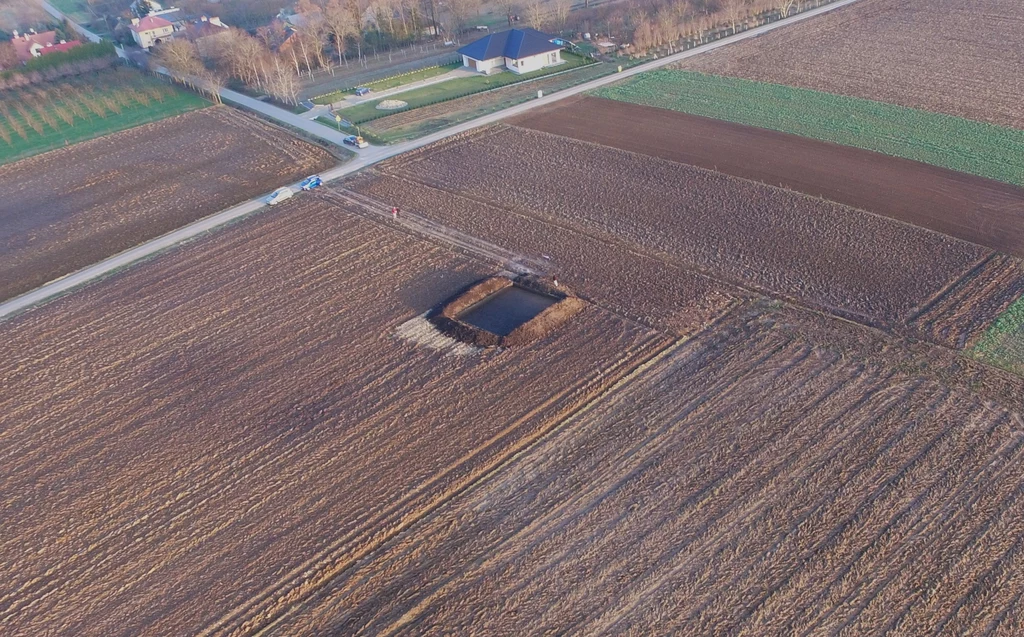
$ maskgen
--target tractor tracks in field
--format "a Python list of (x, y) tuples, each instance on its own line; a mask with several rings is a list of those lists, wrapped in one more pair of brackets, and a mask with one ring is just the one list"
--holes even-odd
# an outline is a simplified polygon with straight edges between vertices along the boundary
[(269, 634), (282, 619), (301, 611), (331, 588), (332, 583), (387, 544), (416, 526), (451, 501), (484, 482), (497, 471), (528, 452), (553, 432), (573, 422), (578, 414), (591, 409), (608, 395), (687, 343), (689, 339), (676, 339), (650, 329), (648, 337), (625, 352), (610, 365), (593, 370), (576, 383), (559, 391), (458, 460), (437, 472), (416, 489), (362, 524), (359, 529), (333, 541), (317, 554), (295, 568), (247, 602), (236, 608), (202, 631), (203, 635)]
[(549, 273), (550, 264), (541, 259), (514, 252), (492, 243), (457, 230), (426, 218), (417, 214), (402, 209), (394, 219), (389, 206), (368, 196), (341, 187), (337, 187), (322, 196), (327, 200), (342, 205), (345, 209), (377, 222), (386, 221), (391, 217), (391, 223), (406, 232), (435, 242), (459, 252), (467, 253), (472, 256), (497, 263), (507, 270), (519, 274), (545, 275)]

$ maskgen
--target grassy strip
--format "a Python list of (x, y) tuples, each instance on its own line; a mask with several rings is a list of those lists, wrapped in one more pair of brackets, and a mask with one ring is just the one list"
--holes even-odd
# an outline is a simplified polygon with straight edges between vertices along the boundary
[(375, 108), (382, 100), (376, 100), (336, 111), (345, 119), (355, 124), (360, 124), (395, 113), (454, 99), (564, 71), (583, 66), (592, 62), (585, 58), (563, 52), (564, 64), (520, 75), (507, 71), (489, 76), (482, 75), (451, 80), (400, 93), (385, 99), (405, 100), (409, 107), (393, 111), (382, 111)]
[[(493, 94), (493, 99), (475, 108), (459, 108), (456, 102), (452, 104), (453, 108), (443, 116), (428, 119), (405, 126), (381, 132), (364, 129), (363, 136), (374, 143), (393, 143), (421, 137), (460, 123), (467, 121), (535, 99), (537, 94), (531, 92), (516, 96), (508, 96), (502, 91), (497, 91)], [(548, 84), (543, 88), (546, 95), (616, 72), (616, 67), (610, 64), (597, 64), (563, 76), (564, 80), (554, 85)]]
[(976, 359), (1019, 375), (1024, 376), (1024, 296), (1012, 303), (1004, 313), (1000, 315), (968, 353)]
[[(102, 117), (91, 111), (78, 93), (60, 94), (56, 88), (50, 88), (46, 95), (50, 98), (46, 103), (45, 112), (49, 114), (50, 123), (44, 123), (40, 113), (35, 107), (25, 109), (41, 132), (37, 131), (17, 107), (18, 103), (25, 104), (28, 98), (26, 93), (17, 91), (0, 92), (0, 104), (6, 108), (6, 114), (0, 114), (0, 125), (4, 139), (0, 139), (0, 165), (82, 141), (95, 138), (207, 106), (209, 102), (193, 94), (146, 77), (147, 82), (157, 83), (163, 92), (161, 100), (150, 99), (148, 105), (137, 101), (119, 104), (120, 112), (115, 112), (108, 107), (100, 110), (105, 113)], [(111, 96), (122, 89), (115, 85), (109, 86), (99, 85), (89, 94), (91, 100)], [(57, 115), (59, 109), (74, 121), (70, 124)], [(75, 109), (81, 115), (73, 115)]]
[[(451, 109), (442, 116), (432, 117), (403, 126), (383, 131), (374, 130), (370, 127), (342, 127), (340, 131), (355, 135), (357, 131), (368, 141), (377, 145), (384, 145), (421, 137), (472, 119), (511, 107), (536, 98), (536, 94), (532, 90), (521, 95), (511, 96), (504, 91), (496, 91), (487, 95), (493, 99), (487, 99), (485, 103), (471, 108), (461, 107), (458, 100), (451, 101)], [(542, 88), (547, 95), (616, 72), (616, 66), (608, 64), (593, 64), (581, 69), (559, 76), (555, 84), (548, 83)], [(329, 117), (323, 116), (316, 119), (317, 122), (337, 130), (337, 122)]]
[[(425, 80), (445, 74), (460, 67), (462, 63), (453, 63), (446, 65), (432, 67), (389, 77), (362, 85), (374, 91), (382, 91)], [(331, 104), (354, 94), (355, 88), (350, 88), (332, 92), (312, 99), (315, 104)]]
[(688, 113), (802, 136), (883, 153), (1017, 185), (1024, 186), (1024, 131), (879, 102), (772, 84), (669, 69), (650, 71), (620, 84), (595, 90), (597, 96)]

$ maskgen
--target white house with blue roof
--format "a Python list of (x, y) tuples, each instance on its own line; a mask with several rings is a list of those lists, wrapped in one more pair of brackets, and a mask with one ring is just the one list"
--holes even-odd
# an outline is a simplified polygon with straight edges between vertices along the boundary
[(562, 63), (561, 46), (553, 42), (556, 38), (533, 29), (528, 28), (512, 30), (491, 34), (457, 50), (463, 57), (464, 66), (482, 73), (488, 73), (503, 67), (517, 74), (526, 73)]

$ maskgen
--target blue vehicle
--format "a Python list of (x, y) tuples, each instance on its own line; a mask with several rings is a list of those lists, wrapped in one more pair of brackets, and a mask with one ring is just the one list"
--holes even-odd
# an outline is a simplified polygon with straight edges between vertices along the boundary
[(316, 188), (322, 185), (322, 181), (320, 175), (315, 175), (308, 177), (301, 182), (300, 185), (301, 190), (308, 191)]
[(371, 92), (369, 88), (363, 87), (359, 87), (355, 89), (355, 95), (358, 96), (363, 96), (368, 94)]

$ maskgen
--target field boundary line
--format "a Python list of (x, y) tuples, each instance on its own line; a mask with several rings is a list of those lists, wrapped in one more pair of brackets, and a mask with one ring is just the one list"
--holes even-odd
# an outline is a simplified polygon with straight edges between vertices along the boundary
[(917, 309), (912, 312), (905, 321), (906, 325), (910, 326), (927, 313), (962, 284), (974, 277), (996, 258), (998, 252), (992, 251), (974, 265), (966, 270), (958, 277), (950, 281)]
[[(649, 347), (662, 348), (674, 342), (674, 338), (642, 325), (649, 335), (606, 367), (596, 369), (580, 381), (559, 391), (456, 460), (357, 530), (335, 539), (317, 554), (294, 568), (249, 600), (237, 606), (202, 630), (199, 635), (228, 634), (262, 634), (294, 608), (303, 604), (361, 559), (420, 521), (477, 481), (478, 476), (488, 473), (492, 467), (543, 434), (622, 376), (623, 368), (632, 369), (650, 357), (643, 354)], [(507, 451), (501, 452), (500, 446), (531, 420), (541, 418), (535, 430), (511, 441)], [(498, 453), (481, 467), (472, 469), (472, 460), (498, 447)], [(432, 496), (426, 491), (430, 487), (453, 478), (452, 485)], [(428, 499), (417, 507), (414, 500), (425, 495)], [(553, 407), (555, 412), (545, 418), (543, 412)], [(467, 469), (463, 477), (458, 477), (459, 468)], [(559, 408), (561, 400), (569, 403)], [(357, 544), (362, 539), (363, 547)]]
[[(427, 240), (456, 251), (461, 250), (476, 258), (496, 261), (502, 266), (518, 274), (546, 274), (547, 266), (535, 258), (506, 249), (498, 245), (462, 232), (412, 212), (401, 212), (397, 221), (400, 227), (412, 234), (418, 234)], [(330, 194), (353, 205), (374, 216), (374, 221), (387, 218), (390, 213), (387, 204), (365, 195), (338, 186)], [(355, 213), (365, 218), (365, 214)]]

